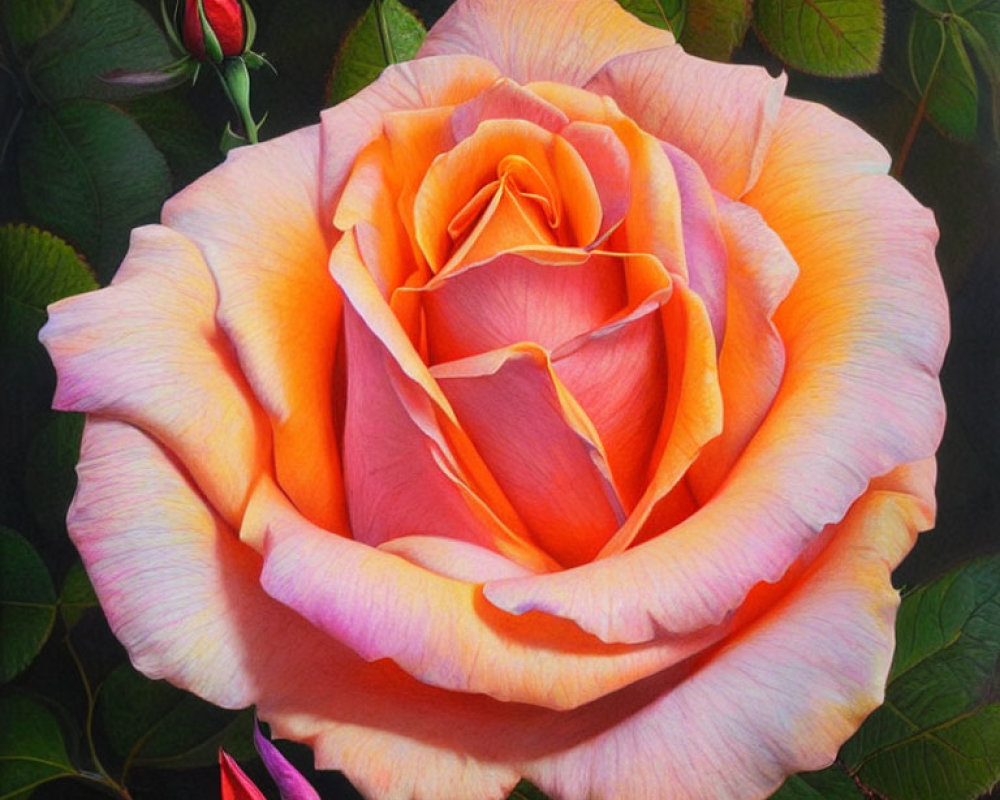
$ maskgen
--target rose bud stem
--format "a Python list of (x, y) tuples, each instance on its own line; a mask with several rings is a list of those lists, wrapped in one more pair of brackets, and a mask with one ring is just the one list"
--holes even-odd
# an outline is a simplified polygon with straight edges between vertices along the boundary
[(250, 108), (250, 76), (245, 60), (241, 57), (226, 59), (224, 66), (224, 71), (219, 72), (223, 87), (231, 103), (238, 113), (245, 137), (251, 143), (258, 143), (258, 131), (263, 122), (257, 124), (253, 119)]

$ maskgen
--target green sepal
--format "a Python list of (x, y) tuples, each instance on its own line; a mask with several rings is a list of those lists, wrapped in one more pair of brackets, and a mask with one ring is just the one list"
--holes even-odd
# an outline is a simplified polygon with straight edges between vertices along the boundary
[(166, 0), (160, 0), (160, 11), (164, 29), (172, 45), (180, 52), (187, 52), (184, 46), (176, 27), (176, 23), (178, 6), (174, 3), (174, 10), (172, 15), (167, 13)]
[(256, 35), (257, 29), (257, 23), (254, 15), (247, 0), (241, 0), (241, 6), (243, 11), (244, 23), (244, 46), (243, 51), (244, 55), (249, 53)]
[(203, 0), (197, 0), (197, 7), (203, 35), (203, 44), (206, 56), (214, 63), (222, 63), (225, 57), (219, 41), (211, 26), (208, 21), (204, 8)]

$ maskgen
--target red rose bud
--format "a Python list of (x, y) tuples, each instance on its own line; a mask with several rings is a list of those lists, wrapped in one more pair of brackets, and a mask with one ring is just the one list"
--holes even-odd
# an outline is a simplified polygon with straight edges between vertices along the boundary
[(185, 0), (182, 33), (183, 42), (187, 50), (199, 60), (210, 60), (220, 63), (223, 58), (240, 55), (247, 46), (247, 20), (242, 0)]

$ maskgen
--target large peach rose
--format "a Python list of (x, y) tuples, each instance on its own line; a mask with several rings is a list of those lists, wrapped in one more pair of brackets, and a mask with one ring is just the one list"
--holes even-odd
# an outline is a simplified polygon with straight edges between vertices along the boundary
[(358, 96), (323, 113), (319, 125), (235, 153), (164, 206), (163, 224), (139, 229), (111, 287), (55, 304), (42, 337), (60, 374), (55, 406), (89, 413), (69, 525), (111, 624), (138, 668), (230, 708), (254, 704), (277, 735), (310, 743), (320, 767), (342, 769), (369, 798), (502, 798), (523, 775), (559, 799), (764, 798), (791, 772), (823, 767), (881, 698), (892, 651), (896, 597), (889, 574), (933, 517), (934, 454), (945, 416), (937, 377), (947, 336), (945, 299), (934, 261), (934, 219), (887, 175), (887, 153), (861, 130), (822, 107), (782, 96), (785, 82), (760, 68), (710, 63), (686, 56), (667, 33), (642, 25), (610, 0), (460, 0), (432, 30), (417, 60), (392, 67)]

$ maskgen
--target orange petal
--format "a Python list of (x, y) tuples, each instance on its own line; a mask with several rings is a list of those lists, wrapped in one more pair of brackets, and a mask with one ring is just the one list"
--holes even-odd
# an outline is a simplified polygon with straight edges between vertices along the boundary
[(326, 268), (330, 244), (329, 229), (320, 218), (316, 180), (320, 154), (318, 125), (255, 146), (233, 150), (226, 162), (171, 198), (163, 208), (164, 223), (186, 235), (200, 247), (220, 293), (216, 316), (232, 342), (244, 374), (270, 416), (273, 430), (275, 467), (278, 480), (306, 515), (335, 529), (347, 528), (335, 424), (332, 379), (340, 317), (340, 295)]
[(321, 113), (322, 143), (319, 205), (330, 218), (339, 201), (341, 193), (358, 155), (383, 132), (384, 117), (388, 112), (456, 105), (474, 97), (494, 83), (501, 76), (495, 65), (469, 54), (446, 59), (436, 58), (412, 60), (388, 66), (375, 81), (344, 102), (326, 109)]

